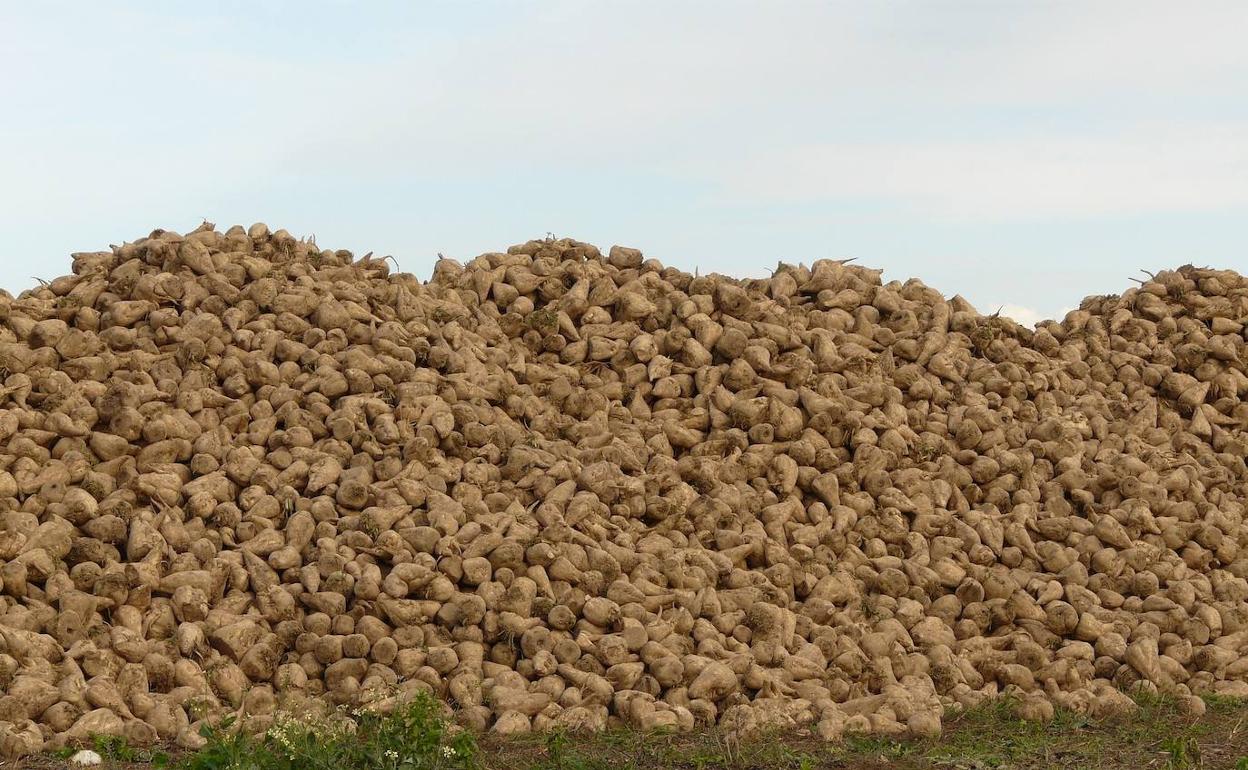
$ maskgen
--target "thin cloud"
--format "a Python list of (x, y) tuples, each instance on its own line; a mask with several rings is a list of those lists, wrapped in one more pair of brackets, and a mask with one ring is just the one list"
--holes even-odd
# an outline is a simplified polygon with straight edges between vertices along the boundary
[[(364, 6), (312, 2), (293, 13), (279, 5), (132, 6), (107, 11), (85, 4), (16, 6), (0, 28), (0, 64), (15, 75), (0, 82), (0, 99), (18, 119), (0, 124), (0, 179), (0, 285), (13, 289), (68, 269), (68, 253), (138, 236), (155, 227), (193, 227), (201, 216), (223, 224), (257, 218), (340, 245), (394, 253), (420, 272), (438, 251), (465, 256), (551, 230), (604, 243), (619, 240), (641, 245), (668, 260), (744, 274), (785, 261), (854, 254), (898, 277), (919, 276), (977, 300), (993, 296), (1026, 307), (1071, 303), (1084, 293), (1113, 291), (1139, 266), (1242, 259), (1242, 217), (1248, 213), (1248, 54), (1248, 3), (1203, 2), (1189, 8), (1158, 2), (1023, 5), (974, 2), (871, 4), (565, 0), (417, 5), (382, 1)], [(147, 31), (142, 46), (116, 45), (136, 28)], [(1039, 262), (1062, 270), (1026, 271)]]
[(1216, 212), (1248, 207), (1248, 122), (1147, 127), (1096, 137), (1025, 138), (993, 142), (820, 144), (761, 153), (737, 163), (704, 170), (718, 178), (724, 195), (738, 199), (748, 197), (790, 202), (870, 199), (920, 214), (958, 221), (1032, 220), (1065, 217), (1078, 219), (1166, 212)]
[(1033, 327), (1042, 322), (1053, 320), (1062, 321), (1067, 314), (1075, 308), (1063, 307), (1054, 311), (1039, 310), (1035, 308), (1013, 304), (995, 304), (990, 303), (979, 310), (983, 312), (988, 313), (999, 312), (1001, 316), (1009, 318), (1022, 325), (1029, 327)]
[(1052, 315), (1046, 314), (1031, 308), (1011, 304), (1007, 304), (1000, 307), (1000, 314), (1011, 319), (1024, 326), (1033, 327), (1042, 321), (1052, 319)]

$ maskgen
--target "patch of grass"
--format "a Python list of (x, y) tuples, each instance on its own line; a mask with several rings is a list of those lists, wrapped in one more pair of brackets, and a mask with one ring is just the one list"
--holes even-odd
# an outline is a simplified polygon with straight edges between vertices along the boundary
[(1212, 694), (1202, 697), (1209, 710), (1216, 713), (1230, 713), (1241, 711), (1248, 705), (1248, 701), (1242, 698), (1231, 696)]
[(913, 754), (917, 748), (914, 743), (877, 735), (867, 735), (849, 734), (844, 737), (843, 743), (834, 753), (846, 759), (854, 758), (865, 759), (884, 760), (901, 758)]
[[(566, 770), (984, 770), (1070, 770), (1092, 768), (1099, 770), (1248, 770), (1248, 700), (1220, 697), (1206, 698), (1207, 714), (1198, 719), (1186, 715), (1178, 701), (1137, 691), (1135, 712), (1101, 720), (1058, 708), (1050, 723), (1027, 722), (1015, 716), (1016, 700), (1000, 698), (946, 717), (944, 735), (934, 739), (907, 739), (848, 734), (839, 744), (824, 743), (806, 729), (741, 738), (716, 728), (688, 734), (612, 729), (600, 734), (560, 733), (484, 738), (479, 750), (470, 734), (454, 732), (432, 699), (419, 699), (392, 714), (341, 714), (322, 720), (283, 720), (262, 736), (251, 736), (228, 722), (206, 732), (207, 746), (176, 764), (182, 770)], [(92, 745), (106, 760), (105, 769), (164, 767), (161, 761), (116, 739), (97, 739)], [(55, 764), (34, 764), (29, 767), (64, 769), (64, 758)]]
[(570, 737), (564, 732), (560, 731), (545, 736), (545, 748), (547, 757), (533, 765), (534, 770), (606, 770), (607, 766), (600, 758), (582, 755), (572, 746)]
[(765, 735), (742, 741), (718, 729), (687, 735), (664, 731), (644, 734), (629, 730), (613, 730), (598, 734), (556, 734), (548, 736), (517, 736), (498, 741), (490, 741), (483, 747), (483, 765), (489, 770), (760, 770), (813, 770), (827, 766), (826, 761), (835, 747), (805, 738), (795, 740), (787, 734)]
[(1189, 770), (1202, 767), (1200, 747), (1195, 738), (1188, 736), (1176, 736), (1162, 740), (1162, 746), (1166, 756), (1166, 770)]
[(475, 766), (477, 753), (474, 737), (468, 732), (453, 732), (441, 713), (440, 706), (429, 696), (421, 695), (391, 713), (383, 715), (365, 711), (352, 715), (340, 714), (328, 719), (282, 718), (260, 737), (237, 728), (232, 719), (202, 732), (208, 743), (200, 751), (181, 760), (176, 766), (180, 770), (384, 770), (469, 770)]
[[(91, 749), (98, 754), (108, 767), (120, 763), (149, 765), (153, 768), (167, 768), (172, 760), (167, 753), (159, 749), (139, 748), (131, 746), (123, 736), (92, 734), (90, 744)], [(67, 760), (81, 750), (81, 746), (66, 746), (53, 753), (58, 759)]]
[(1239, 731), (1237, 725), (1248, 723), (1248, 704), (1220, 700), (1202, 720), (1184, 717), (1177, 703), (1168, 698), (1140, 694), (1136, 713), (1108, 719), (1097, 719), (1059, 708), (1049, 723), (1022, 720), (1015, 715), (1016, 700), (1003, 697), (947, 717), (943, 736), (934, 739), (907, 739), (848, 734), (839, 744), (825, 744), (807, 731), (737, 739), (716, 729), (690, 735), (644, 734), (623, 730), (591, 735), (528, 736), (485, 742), (482, 761), (487, 770), (882, 770), (990, 769), (1033, 770), (1088, 768), (1128, 770), (1143, 768), (1186, 770), (1232, 767), (1248, 770), (1248, 756), (1240, 767), (1234, 762), (1248, 753), (1248, 726)]

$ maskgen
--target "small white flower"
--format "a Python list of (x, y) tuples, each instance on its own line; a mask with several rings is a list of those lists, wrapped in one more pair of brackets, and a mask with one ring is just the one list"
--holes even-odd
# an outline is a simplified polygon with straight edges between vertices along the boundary
[(454, 758), (456, 755), (456, 751), (453, 747), (449, 746), (444, 746), (442, 750), (443, 756), (446, 758)]
[(397, 761), (399, 755), (396, 750), (391, 749), (385, 751), (384, 754), (386, 757), (392, 761)]

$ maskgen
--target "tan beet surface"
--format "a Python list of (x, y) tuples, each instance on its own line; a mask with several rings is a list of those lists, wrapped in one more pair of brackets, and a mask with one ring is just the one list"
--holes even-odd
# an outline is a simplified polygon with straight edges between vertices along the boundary
[(208, 224), (185, 236), (164, 231), (108, 251), (74, 255), (74, 273), (15, 298), (0, 294), (0, 688), (0, 753), (14, 756), (113, 732), (138, 743), (198, 744), (198, 723), (239, 712), (261, 728), (276, 710), (372, 702), (381, 709), (416, 689), (433, 689), (469, 727), (505, 734), (560, 728), (808, 728), (826, 740), (851, 732), (932, 736), (948, 712), (1008, 692), (1025, 718), (1047, 719), (1056, 705), (1101, 718), (1134, 707), (1124, 689), (1162, 690), (1200, 712), (1199, 694), (1248, 695), (1247, 408), (1248, 281), (1233, 272), (1183, 267), (1029, 330), (912, 281), (882, 283), (879, 271), (826, 260), (781, 268), (767, 281), (689, 275), (617, 246), (607, 255), (574, 240), (535, 241), (461, 265), (443, 259), (428, 282), (255, 225), (219, 233)]

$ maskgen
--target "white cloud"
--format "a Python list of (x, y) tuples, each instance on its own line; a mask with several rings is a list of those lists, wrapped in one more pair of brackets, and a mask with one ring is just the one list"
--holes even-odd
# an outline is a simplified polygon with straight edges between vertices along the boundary
[(725, 194), (735, 199), (764, 197), (776, 201), (872, 199), (919, 213), (958, 221), (1027, 220), (1067, 217), (1076, 219), (1161, 212), (1225, 211), (1248, 207), (1248, 122), (1240, 123), (1139, 126), (1127, 132), (1093, 137), (1028, 137), (990, 142), (957, 142), (831, 143), (764, 151), (737, 163), (704, 170), (720, 179)]
[(1015, 304), (994, 304), (990, 303), (979, 310), (983, 313), (990, 313), (999, 312), (1001, 316), (1007, 317), (1024, 326), (1032, 327), (1041, 322), (1049, 320), (1061, 321), (1074, 308), (1068, 307), (1063, 307), (1054, 312), (1042, 310)]
[[(1050, 319), (1052, 316), (1043, 313), (1034, 309), (1017, 305), (1010, 304), (1000, 305), (1000, 314), (1028, 327), (1033, 327), (1039, 322)], [(995, 310), (990, 310), (987, 312), (995, 312)]]

